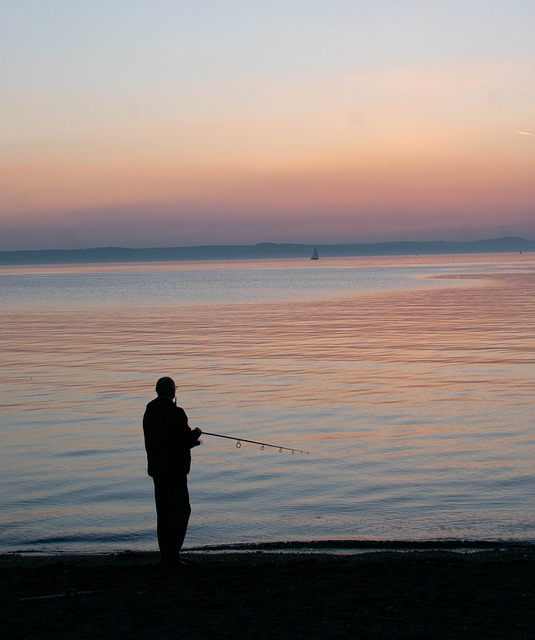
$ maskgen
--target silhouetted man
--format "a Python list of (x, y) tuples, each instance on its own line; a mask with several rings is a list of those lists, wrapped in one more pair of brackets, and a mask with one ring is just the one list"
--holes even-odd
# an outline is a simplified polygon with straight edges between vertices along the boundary
[(203, 432), (198, 428), (191, 429), (188, 424), (188, 419), (184, 410), (176, 405), (176, 388), (174, 380), (169, 377), (162, 377), (157, 381), (156, 388), (157, 397), (147, 405), (143, 419), (143, 429), (148, 462), (148, 475), (152, 477), (154, 482), (157, 519), (157, 535), (162, 566), (171, 567), (188, 564), (180, 556), (191, 512), (187, 480), (191, 462), (191, 448), (200, 444), (199, 439)]

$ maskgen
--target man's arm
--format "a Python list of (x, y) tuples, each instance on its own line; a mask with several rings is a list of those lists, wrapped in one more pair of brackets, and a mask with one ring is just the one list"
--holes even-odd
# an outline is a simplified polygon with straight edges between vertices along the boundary
[(197, 427), (191, 430), (191, 448), (192, 448), (201, 444), (202, 443), (198, 440), (202, 434), (202, 432), (200, 428)]

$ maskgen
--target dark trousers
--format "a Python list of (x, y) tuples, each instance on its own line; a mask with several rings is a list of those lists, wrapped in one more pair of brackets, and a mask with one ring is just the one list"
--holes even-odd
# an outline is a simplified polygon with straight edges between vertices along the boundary
[(157, 535), (162, 563), (171, 562), (177, 559), (184, 541), (191, 511), (187, 481), (187, 475), (169, 476), (153, 476), (157, 517)]

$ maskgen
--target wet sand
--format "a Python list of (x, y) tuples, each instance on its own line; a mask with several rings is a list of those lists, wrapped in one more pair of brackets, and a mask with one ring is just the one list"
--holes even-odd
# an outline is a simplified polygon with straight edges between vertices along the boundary
[(159, 567), (157, 554), (126, 552), (108, 555), (62, 555), (46, 556), (14, 554), (0, 555), (1, 596), (0, 637), (4, 639), (160, 639), (233, 638), (276, 639), (317, 638), (386, 639), (535, 639), (535, 547), (497, 544), (464, 552), (451, 548), (418, 548), (357, 551), (353, 549), (301, 551), (290, 548), (282, 552), (259, 549), (252, 551), (194, 551), (185, 556), (199, 563), (196, 568), (165, 573)]

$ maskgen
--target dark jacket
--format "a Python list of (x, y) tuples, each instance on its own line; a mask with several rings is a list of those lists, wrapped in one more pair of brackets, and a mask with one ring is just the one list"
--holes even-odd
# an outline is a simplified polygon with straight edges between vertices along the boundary
[(157, 475), (186, 475), (190, 472), (191, 458), (191, 448), (199, 444), (188, 424), (188, 417), (182, 408), (176, 406), (172, 400), (158, 396), (147, 405), (143, 418), (143, 429), (148, 462), (148, 475), (153, 477)]

